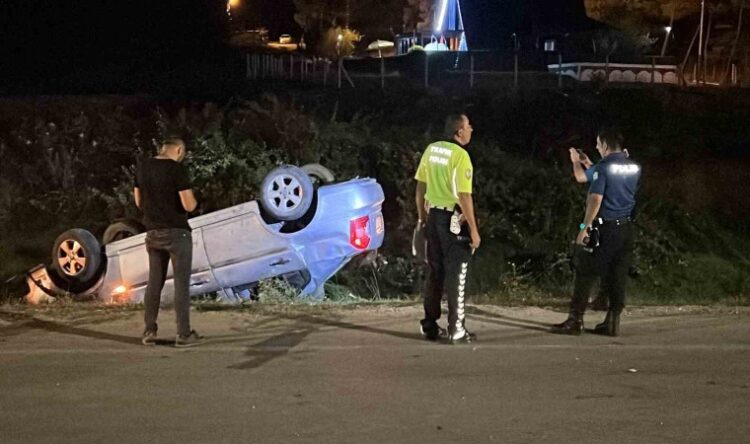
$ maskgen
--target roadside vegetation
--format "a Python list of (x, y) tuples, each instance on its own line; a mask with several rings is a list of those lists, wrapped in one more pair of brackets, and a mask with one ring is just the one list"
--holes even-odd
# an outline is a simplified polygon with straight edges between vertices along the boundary
[[(386, 243), (374, 268), (346, 268), (326, 286), (329, 299), (346, 301), (409, 298), (419, 293), (424, 268), (411, 257), (411, 234), (415, 222), (413, 173), (425, 144), (440, 137), (441, 120), (447, 112), (468, 111), (476, 131), (471, 151), (476, 170), (475, 189), (483, 242), (473, 261), (470, 289), (476, 300), (512, 305), (562, 305), (570, 294), (572, 275), (566, 256), (583, 212), (586, 188), (573, 182), (567, 151), (570, 146), (582, 147), (594, 159), (594, 134), (600, 123), (615, 122), (622, 126), (630, 153), (644, 165), (644, 183), (638, 204), (638, 239), (631, 291), (633, 304), (750, 304), (750, 237), (746, 225), (750, 212), (750, 200), (745, 198), (749, 173), (748, 137), (739, 130), (750, 120), (749, 97), (633, 88), (602, 91), (539, 91), (516, 94), (479, 92), (469, 97), (453, 98), (448, 94), (412, 92), (385, 94), (362, 91), (338, 96), (317, 90), (255, 94), (216, 102), (186, 103), (146, 97), (77, 97), (0, 100), (0, 202), (0, 302), (19, 297), (25, 292), (23, 271), (49, 260), (54, 237), (68, 228), (82, 227), (100, 237), (109, 222), (119, 218), (139, 218), (131, 197), (133, 169), (142, 158), (153, 155), (160, 139), (177, 134), (189, 141), (189, 165), (202, 214), (253, 199), (266, 172), (279, 163), (321, 163), (342, 179), (358, 176), (376, 177), (385, 190)], [(275, 284), (263, 285), (269, 299), (288, 300), (288, 290)]]

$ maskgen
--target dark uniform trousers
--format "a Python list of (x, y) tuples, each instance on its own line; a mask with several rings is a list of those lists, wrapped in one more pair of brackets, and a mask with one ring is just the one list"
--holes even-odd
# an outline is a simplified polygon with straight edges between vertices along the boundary
[(634, 237), (632, 223), (619, 224), (606, 221), (598, 227), (599, 233), (599, 246), (595, 247), (591, 253), (584, 251), (580, 247), (576, 253), (577, 259), (573, 298), (571, 302), (571, 312), (582, 315), (585, 311), (589, 295), (600, 278), (602, 283), (602, 292), (609, 297), (611, 311), (621, 312), (625, 302), (625, 291), (629, 268), (631, 263)]
[(431, 208), (428, 215), (426, 230), (428, 271), (424, 291), (425, 322), (431, 324), (436, 322), (441, 316), (441, 300), (444, 292), (448, 302), (448, 316), (449, 330), (451, 334), (463, 329), (465, 316), (465, 291), (469, 262), (472, 256), (468, 226), (464, 223), (458, 236), (450, 231), (451, 219), (453, 212), (435, 208)]

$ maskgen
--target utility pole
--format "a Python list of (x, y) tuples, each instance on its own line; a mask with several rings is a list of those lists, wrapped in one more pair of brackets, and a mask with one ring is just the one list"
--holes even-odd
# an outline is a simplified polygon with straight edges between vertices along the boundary
[[(698, 57), (698, 65), (700, 68), (703, 64), (703, 57), (705, 56), (703, 52), (703, 31), (704, 27), (705, 7), (705, 0), (701, 0), (701, 9), (699, 34)], [(704, 80), (703, 76), (699, 68), (699, 76), (702, 82)]]
[(349, 29), (350, 23), (350, 0), (346, 0), (346, 6), (345, 29)]

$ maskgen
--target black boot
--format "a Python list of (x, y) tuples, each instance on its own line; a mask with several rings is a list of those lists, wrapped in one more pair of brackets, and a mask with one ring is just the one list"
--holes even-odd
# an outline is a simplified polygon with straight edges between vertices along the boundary
[(595, 327), (593, 332), (596, 334), (612, 336), (614, 337), (619, 336), (620, 322), (620, 311), (613, 310), (609, 310), (603, 322), (599, 324)]
[(552, 325), (551, 330), (552, 333), (560, 334), (577, 335), (581, 335), (583, 332), (583, 314), (575, 312), (571, 312), (566, 320), (560, 324), (556, 324)]
[(607, 311), (609, 307), (608, 299), (606, 295), (605, 295), (600, 292), (596, 297), (588, 306), (594, 311)]

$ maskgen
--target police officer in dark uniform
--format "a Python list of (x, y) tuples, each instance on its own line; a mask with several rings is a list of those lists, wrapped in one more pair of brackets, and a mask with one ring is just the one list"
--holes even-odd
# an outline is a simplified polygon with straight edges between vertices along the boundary
[(609, 293), (610, 306), (604, 321), (595, 327), (594, 333), (618, 337), (620, 328), (620, 317), (625, 301), (625, 287), (632, 255), (634, 238), (632, 216), (635, 205), (635, 195), (639, 187), (642, 168), (622, 151), (623, 137), (617, 129), (604, 129), (598, 134), (596, 147), (602, 158), (592, 175), (584, 219), (579, 227), (580, 231), (576, 239), (577, 263), (573, 297), (571, 301), (569, 317), (564, 323), (553, 325), (552, 332), (579, 335), (583, 332), (583, 319), (588, 297), (593, 287), (599, 279), (608, 284), (604, 290)]

